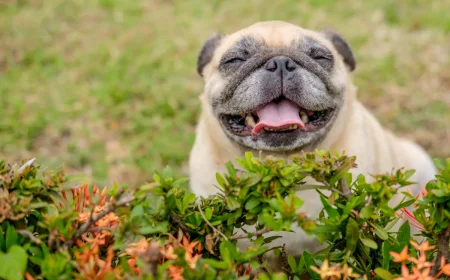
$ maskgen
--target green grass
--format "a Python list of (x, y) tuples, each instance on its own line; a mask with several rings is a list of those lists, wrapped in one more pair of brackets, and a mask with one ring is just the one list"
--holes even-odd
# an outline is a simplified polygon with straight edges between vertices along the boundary
[(356, 54), (358, 65), (354, 77), (359, 90), (360, 99), (373, 111), (385, 126), (422, 144), (433, 156), (450, 157), (450, 43), (450, 6), (447, 1), (392, 0), (300, 1), (289, 0), (272, 2), (266, 1), (174, 1), (84, 0), (75, 1), (38, 0), (26, 1), (3, 0), (0, 4), (0, 154), (9, 161), (37, 157), (41, 165), (48, 167), (64, 166), (70, 172), (82, 172), (92, 175), (98, 183), (106, 183), (110, 180), (134, 184), (150, 179), (153, 171), (170, 164), (179, 173), (185, 173), (188, 154), (194, 139), (194, 130), (199, 108), (198, 97), (202, 90), (202, 81), (195, 71), (197, 54), (204, 41), (213, 32), (231, 32), (261, 20), (285, 20), (313, 29), (332, 27), (339, 31), (351, 44)]

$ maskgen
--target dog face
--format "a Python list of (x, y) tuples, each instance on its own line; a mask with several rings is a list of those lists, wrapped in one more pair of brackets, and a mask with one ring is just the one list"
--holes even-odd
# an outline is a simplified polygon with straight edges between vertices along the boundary
[(222, 129), (231, 140), (244, 147), (256, 150), (282, 152), (312, 148), (323, 140), (333, 125), (346, 99), (346, 89), (349, 72), (355, 68), (355, 61), (349, 45), (337, 34), (331, 31), (317, 32), (304, 29), (294, 25), (282, 22), (261, 22), (229, 35), (215, 35), (206, 42), (199, 56), (197, 70), (204, 78), (206, 84), (204, 93), (208, 109), (217, 120)]

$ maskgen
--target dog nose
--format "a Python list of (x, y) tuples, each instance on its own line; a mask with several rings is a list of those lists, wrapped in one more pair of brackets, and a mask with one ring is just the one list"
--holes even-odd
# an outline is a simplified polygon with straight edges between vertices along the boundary
[(283, 56), (277, 56), (272, 58), (266, 63), (265, 68), (266, 70), (271, 72), (282, 71), (290, 72), (294, 71), (297, 67), (297, 65), (291, 58)]

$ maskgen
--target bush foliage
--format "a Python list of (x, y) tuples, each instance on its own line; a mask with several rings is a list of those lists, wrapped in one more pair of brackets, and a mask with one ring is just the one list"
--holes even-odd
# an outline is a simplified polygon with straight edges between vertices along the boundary
[[(362, 174), (355, 178), (349, 171), (355, 166), (355, 158), (321, 151), (294, 156), (288, 164), (283, 159), (254, 157), (249, 153), (237, 160), (240, 168), (227, 164), (227, 174), (217, 174), (219, 194), (207, 198), (197, 197), (186, 189), (187, 179), (174, 179), (170, 168), (154, 175), (154, 182), (135, 188), (117, 185), (101, 189), (94, 185), (85, 184), (80, 177), (67, 176), (62, 172), (40, 172), (33, 159), (19, 166), (0, 161), (0, 279), (251, 279), (299, 279), (307, 275), (313, 279), (434, 279), (450, 276), (449, 251), (450, 227), (450, 159), (439, 165), (440, 173), (424, 187), (420, 198), (410, 194), (407, 187), (413, 171), (401, 170), (367, 179)], [(319, 252), (302, 251), (296, 256), (287, 255), (284, 248), (270, 245), (278, 236), (263, 237), (265, 233), (290, 230), (297, 225), (325, 245)], [(318, 219), (312, 219), (301, 208), (303, 201), (295, 192), (315, 188), (324, 207)], [(273, 271), (263, 256), (270, 251), (279, 256), (282, 262), (281, 271)], [(410, 224), (418, 229), (422, 238), (420, 244), (412, 240)], [(244, 251), (238, 249), (237, 242), (241, 239), (249, 239), (251, 245)], [(405, 196), (398, 205), (393, 205), (392, 199), (398, 192)], [(318, 183), (314, 185), (305, 183), (308, 176)], [(255, 229), (250, 232), (244, 230), (247, 225)]]

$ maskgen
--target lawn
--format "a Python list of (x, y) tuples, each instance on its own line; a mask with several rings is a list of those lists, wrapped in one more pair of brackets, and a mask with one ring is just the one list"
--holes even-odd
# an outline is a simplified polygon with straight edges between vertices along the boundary
[(35, 156), (43, 167), (50, 168), (62, 166), (72, 173), (83, 172), (93, 177), (100, 185), (116, 181), (133, 185), (150, 179), (154, 170), (170, 165), (180, 174), (185, 174), (188, 154), (194, 139), (194, 131), (199, 109), (198, 97), (202, 90), (202, 81), (195, 71), (197, 54), (203, 43), (213, 32), (231, 32), (261, 20), (284, 20), (312, 29), (331, 27), (339, 31), (353, 47), (358, 63), (354, 76), (362, 102), (372, 110), (384, 126), (418, 142), (436, 157), (450, 157), (450, 2), (446, 0), (420, 1), (414, 0), (276, 1), (211, 1), (153, 0), (149, 1), (127, 0), (29, 0), (0, 0), (0, 156), (10, 162)]

